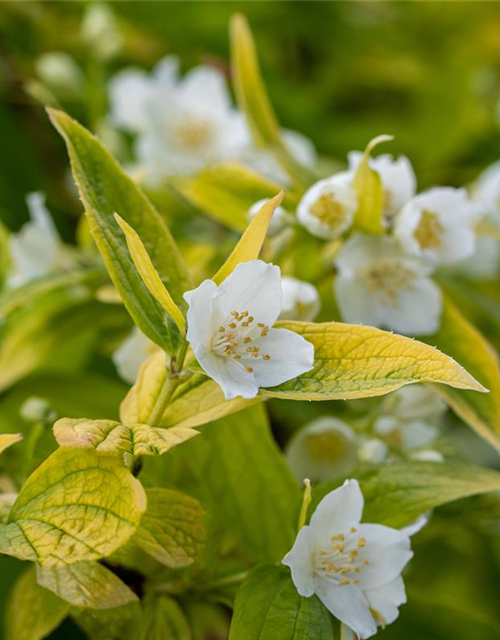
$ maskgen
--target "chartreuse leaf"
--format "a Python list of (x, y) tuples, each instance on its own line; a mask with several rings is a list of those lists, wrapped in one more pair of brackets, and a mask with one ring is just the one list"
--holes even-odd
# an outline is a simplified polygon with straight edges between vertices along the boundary
[[(0, 219), (0, 289), (2, 288), (7, 278), (10, 269), (11, 263), (9, 248), (9, 233), (7, 229)], [(277, 188), (273, 191), (276, 192)]]
[(103, 257), (109, 273), (127, 308), (138, 327), (155, 343), (170, 352), (177, 348), (178, 333), (174, 323), (165, 316), (163, 308), (151, 294), (135, 268), (126, 243), (125, 237), (117, 232), (114, 213), (119, 212), (123, 219), (139, 234), (156, 270), (177, 305), (183, 306), (182, 294), (191, 287), (190, 278), (180, 252), (165, 223), (145, 196), (94, 136), (78, 123), (61, 111), (49, 110), (51, 120), (66, 142), (74, 176), (88, 217), (91, 233)]
[(436, 385), (435, 389), (458, 415), (500, 452), (500, 371), (498, 357), (493, 348), (477, 330), (460, 312), (449, 299), (445, 299), (440, 330), (436, 335), (424, 338), (426, 342), (435, 345), (458, 360), (472, 375), (490, 391), (488, 395), (478, 394), (469, 391), (459, 392), (454, 389)]
[(370, 154), (374, 147), (380, 143), (392, 140), (394, 136), (382, 135), (375, 138), (367, 145), (357, 169), (354, 178), (353, 185), (358, 197), (358, 208), (356, 212), (354, 222), (356, 227), (365, 232), (370, 234), (379, 235), (383, 233), (383, 220), (384, 192), (382, 182), (378, 173), (369, 166)]
[(134, 636), (135, 630), (140, 628), (140, 622), (142, 615), (142, 608), (140, 602), (131, 602), (126, 605), (109, 609), (72, 608), (71, 613), (72, 618), (85, 634), (85, 638), (89, 638), (89, 640), (138, 640)]
[(139, 481), (133, 477), (117, 456), (102, 454), (92, 450), (80, 451), (63, 447), (54, 452), (26, 481), (10, 512), (8, 524), (0, 527), (0, 552), (26, 560), (36, 561), (41, 565), (51, 566), (97, 559), (111, 554), (134, 534), (146, 505), (145, 493)]
[[(280, 189), (279, 185), (261, 176), (250, 169), (238, 164), (229, 162), (204, 169), (193, 177), (185, 177), (176, 180), (175, 186), (189, 200), (201, 210), (219, 222), (238, 232), (244, 231), (248, 225), (248, 212), (251, 206), (259, 200), (272, 198)], [(292, 191), (288, 190), (283, 204), (293, 210), (297, 204), (299, 199)]]
[(184, 335), (186, 328), (186, 324), (184, 316), (173, 300), (170, 294), (163, 283), (150, 258), (144, 245), (136, 231), (129, 225), (117, 214), (115, 214), (115, 219), (125, 235), (128, 247), (134, 263), (140, 275), (149, 291), (175, 322), (180, 332)]
[(410, 383), (423, 382), (434, 382), (448, 385), (463, 390), (485, 391), (484, 387), (471, 376), (462, 366), (440, 351), (418, 341), (367, 326), (351, 325), (336, 322), (319, 324), (287, 321), (281, 322), (276, 326), (295, 331), (315, 346), (315, 362), (312, 370), (284, 384), (260, 391), (264, 396), (298, 400), (317, 400), (350, 399), (382, 395)]
[(136, 594), (110, 570), (97, 562), (78, 562), (68, 565), (44, 567), (37, 566), (37, 583), (52, 592), (67, 602), (75, 606), (97, 609), (107, 609), (117, 607), (138, 600)]
[(191, 632), (187, 620), (183, 611), (177, 602), (172, 598), (161, 595), (146, 597), (143, 603), (142, 614), (137, 621), (130, 640), (191, 640)]
[(235, 91), (239, 107), (246, 117), (250, 130), (257, 146), (269, 148), (283, 168), (298, 186), (306, 189), (315, 179), (308, 170), (298, 164), (290, 154), (283, 141), (280, 127), (266, 90), (261, 73), (255, 45), (251, 31), (245, 17), (238, 13), (232, 18), (230, 27), (232, 72)]
[(9, 447), (18, 442), (23, 438), (22, 434), (19, 433), (15, 434), (0, 434), (0, 454), (4, 451)]
[(5, 616), (5, 640), (41, 640), (55, 630), (69, 613), (69, 604), (46, 589), (38, 585), (36, 581), (36, 571), (34, 566), (30, 566), (22, 573), (13, 586), (7, 606)]
[[(203, 374), (195, 374), (186, 381), (180, 384), (177, 388), (161, 419), (156, 426), (160, 427), (184, 429), (191, 428), (218, 419), (261, 401), (261, 397), (249, 400), (238, 398), (226, 402), (219, 385)], [(166, 379), (167, 373), (164, 362), (164, 355), (160, 352), (154, 354), (142, 365), (136, 383), (131, 389), (122, 403), (120, 410), (120, 418), (124, 424), (142, 423), (147, 422)]]
[(141, 479), (148, 485), (174, 486), (198, 499), (211, 517), (212, 531), (211, 538), (226, 550), (235, 549), (238, 557), (249, 562), (274, 562), (280, 560), (293, 544), (301, 496), (301, 492), (283, 456), (271, 435), (264, 406), (254, 406), (240, 413), (209, 424), (201, 428), (202, 435), (171, 451), (167, 459), (145, 458)]
[(172, 568), (186, 566), (193, 563), (206, 540), (205, 521), (205, 513), (198, 500), (177, 491), (161, 488), (146, 489), (148, 506), (133, 540), (144, 551), (161, 563)]
[(275, 210), (281, 203), (284, 197), (284, 192), (282, 191), (265, 203), (250, 223), (230, 255), (222, 266), (212, 279), (217, 284), (223, 282), (234, 270), (238, 264), (257, 259), (263, 245), (272, 216)]
[(68, 447), (81, 448), (91, 448), (101, 452), (124, 452), (135, 456), (142, 455), (161, 455), (173, 447), (197, 435), (198, 432), (188, 428), (175, 428), (168, 429), (152, 427), (146, 424), (138, 424), (126, 425), (110, 420), (96, 420), (64, 418), (56, 422), (53, 428), (54, 435), (59, 445)]
[(229, 640), (340, 640), (338, 624), (315, 596), (306, 598), (299, 595), (288, 570), (284, 567), (269, 565), (260, 565), (250, 572), (237, 593)]

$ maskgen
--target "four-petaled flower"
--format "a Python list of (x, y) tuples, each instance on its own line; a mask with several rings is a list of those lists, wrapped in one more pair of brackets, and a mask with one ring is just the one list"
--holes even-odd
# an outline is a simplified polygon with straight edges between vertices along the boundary
[(259, 387), (273, 387), (308, 371), (312, 368), (314, 359), (314, 347), (300, 335), (289, 330), (271, 328), (281, 312), (281, 276), (279, 267), (257, 260), (238, 265), (232, 274), (218, 286), (211, 280), (206, 280), (196, 289), (183, 295), (189, 306), (187, 317), (187, 338), (199, 363), (206, 373), (220, 385), (227, 400), (235, 397), (252, 398), (257, 395)]
[(413, 554), (410, 548), (410, 536), (426, 522), (421, 520), (411, 527), (399, 530), (378, 524), (360, 524), (364, 504), (363, 495), (356, 480), (347, 480), (343, 486), (331, 492), (321, 501), (311, 518), (310, 523), (300, 530), (293, 547), (281, 562), (290, 567), (293, 581), (300, 595), (306, 597), (316, 594), (330, 612), (350, 628), (363, 640), (377, 633), (377, 625), (391, 624), (398, 616), (398, 607), (407, 601), (401, 573)]

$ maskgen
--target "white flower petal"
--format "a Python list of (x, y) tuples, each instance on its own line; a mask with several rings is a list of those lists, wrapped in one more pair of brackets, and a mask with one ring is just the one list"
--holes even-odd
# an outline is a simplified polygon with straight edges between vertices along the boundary
[(319, 294), (316, 288), (310, 283), (291, 277), (284, 276), (281, 281), (282, 291), (282, 304), (281, 308), (280, 319), (286, 319), (304, 321), (312, 321), (320, 311), (321, 306)]
[(379, 309), (370, 294), (365, 282), (339, 273), (334, 282), (334, 291), (342, 318), (346, 322), (352, 324), (360, 324), (378, 327), (382, 325), (382, 321)]
[(359, 575), (361, 589), (371, 589), (383, 585), (397, 577), (413, 555), (410, 546), (409, 536), (404, 532), (383, 525), (362, 523), (358, 527), (358, 535), (366, 540), (366, 546), (359, 549), (358, 561), (362, 563), (365, 560), (369, 561), (367, 565), (363, 566)]
[(307, 167), (314, 167), (318, 159), (318, 154), (311, 140), (301, 133), (293, 130), (286, 129), (282, 131), (284, 142), (288, 150), (295, 160)]
[[(267, 232), (268, 236), (272, 236), (278, 233), (284, 226), (286, 224), (287, 214), (285, 210), (282, 206), (277, 206), (273, 214)], [(250, 208), (247, 216), (250, 222), (254, 218), (261, 209), (270, 199), (263, 199), (254, 203)]]
[(213, 332), (213, 326), (217, 323), (212, 321), (213, 307), (213, 299), (217, 291), (217, 285), (211, 280), (205, 280), (195, 289), (184, 294), (184, 298), (189, 306), (187, 317), (187, 338), (198, 360), (210, 351)]
[(377, 627), (375, 620), (370, 611), (368, 602), (361, 590), (356, 585), (351, 585), (339, 586), (326, 578), (318, 578), (316, 586), (316, 593), (327, 609), (337, 618), (357, 633), (360, 638), (363, 639), (370, 637), (376, 633)]
[(242, 312), (247, 311), (260, 322), (269, 326), (273, 325), (279, 315), (281, 308), (281, 277), (279, 267), (259, 260), (254, 260), (238, 265), (231, 275), (227, 277), (219, 287), (214, 302), (214, 307), (218, 312), (221, 318), (229, 318), (232, 311)]
[(329, 541), (332, 533), (340, 533), (354, 526), (357, 527), (361, 519), (364, 503), (364, 499), (357, 480), (346, 480), (342, 486), (332, 491), (321, 500), (310, 520), (310, 525), (318, 548), (324, 547), (325, 541)]
[(135, 383), (140, 367), (152, 352), (153, 344), (136, 326), (113, 354), (112, 359), (121, 378), (131, 384)]
[(401, 529), (400, 532), (407, 536), (411, 537), (412, 536), (419, 532), (422, 528), (428, 524), (431, 512), (426, 513), (420, 516), (410, 525)]
[(407, 601), (403, 579), (399, 575), (397, 578), (382, 586), (372, 590), (367, 590), (364, 592), (371, 608), (381, 615), (386, 625), (391, 624), (398, 617), (399, 613), (398, 607)]
[(137, 69), (127, 69), (120, 72), (113, 77), (109, 84), (110, 116), (111, 120), (118, 126), (131, 131), (136, 132), (142, 131), (147, 127), (148, 121), (147, 103), (152, 91), (151, 82), (147, 75), (144, 71)]
[(251, 361), (257, 383), (262, 387), (273, 387), (298, 376), (312, 369), (314, 362), (314, 346), (297, 333), (284, 329), (270, 329), (267, 336), (254, 341), (255, 346), (259, 347), (261, 355), (269, 355), (270, 359), (256, 359)]
[(298, 592), (301, 596), (308, 597), (313, 596), (315, 586), (313, 556), (314, 552), (310, 527), (305, 525), (299, 532), (292, 548), (283, 558), (282, 563), (290, 568), (293, 581)]
[(218, 356), (209, 351), (203, 356), (197, 358), (204, 371), (219, 384), (227, 401), (239, 396), (250, 400), (258, 395), (258, 386), (255, 380), (254, 374), (245, 370), (244, 366), (232, 359)]

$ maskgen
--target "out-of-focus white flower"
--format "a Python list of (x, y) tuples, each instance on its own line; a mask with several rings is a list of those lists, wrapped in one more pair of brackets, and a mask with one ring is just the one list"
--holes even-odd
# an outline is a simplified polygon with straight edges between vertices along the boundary
[(320, 298), (316, 287), (309, 283), (292, 277), (284, 276), (281, 283), (282, 287), (282, 304), (281, 308), (280, 319), (285, 319), (303, 321), (312, 321), (316, 317), (320, 310), (321, 306)]
[(426, 462), (435, 462), (439, 463), (444, 461), (444, 456), (440, 452), (430, 449), (426, 449), (428, 450), (423, 450), (414, 452), (410, 455), (410, 459), (412, 460)]
[(489, 280), (498, 278), (500, 270), (500, 242), (492, 237), (480, 236), (476, 238), (475, 251), (473, 255), (453, 265), (453, 274), (462, 274), (474, 280)]
[(494, 221), (500, 222), (500, 161), (491, 165), (481, 173), (474, 183), (471, 189), (471, 198), (478, 205), (481, 214), (491, 216)]
[(472, 255), (475, 248), (475, 228), (478, 218), (478, 210), (468, 198), (465, 190), (446, 187), (439, 187), (420, 194), (409, 200), (398, 215), (395, 222), (395, 233), (407, 253), (430, 261), (433, 265), (444, 265), (451, 264)]
[(9, 286), (18, 286), (30, 280), (46, 275), (55, 269), (59, 258), (60, 240), (55, 226), (45, 204), (45, 197), (42, 193), (36, 192), (28, 195), (26, 199), (31, 220), (24, 225), (19, 232), (10, 236), (9, 245), (12, 262), (12, 272), (8, 281)]
[(272, 387), (291, 379), (311, 369), (314, 361), (314, 347), (300, 335), (286, 329), (271, 329), (281, 312), (281, 275), (278, 267), (257, 260), (237, 265), (233, 273), (218, 286), (211, 280), (206, 280), (196, 289), (186, 293), (184, 297), (189, 306), (187, 317), (188, 330), (187, 337), (197, 359), (204, 371), (219, 384), (228, 400), (238, 396), (251, 399), (257, 395), (259, 387)]
[(358, 455), (361, 462), (373, 464), (380, 464), (386, 459), (388, 450), (386, 443), (377, 438), (369, 438), (362, 441), (358, 450)]
[(298, 482), (302, 482), (304, 478), (308, 478), (312, 481), (324, 482), (345, 476), (353, 470), (357, 463), (357, 436), (350, 426), (344, 422), (333, 417), (321, 417), (304, 426), (291, 439), (286, 448), (285, 454), (291, 469)]
[(178, 59), (170, 56), (161, 61), (150, 75), (137, 70), (126, 70), (116, 76), (110, 86), (111, 118), (118, 124), (138, 133), (136, 144), (136, 154), (140, 165), (151, 179), (157, 179), (165, 175), (189, 174), (213, 163), (236, 157), (244, 145), (248, 143), (248, 133), (242, 116), (233, 108), (230, 95), (224, 78), (220, 72), (208, 66), (198, 66), (180, 78)]
[[(280, 204), (276, 208), (272, 216), (268, 229), (268, 235), (271, 236), (275, 235), (285, 227), (287, 220), (290, 216)], [(268, 202), (268, 199), (263, 199), (254, 203), (250, 208), (248, 212), (248, 219), (251, 221), (255, 217), (262, 207), (262, 206)]]
[(91, 50), (93, 55), (103, 60), (108, 60), (114, 57), (121, 49), (123, 40), (118, 25), (116, 18), (112, 10), (106, 4), (94, 3), (90, 3), (86, 8), (83, 19), (81, 30), (82, 37)]
[(64, 52), (49, 52), (41, 55), (36, 62), (36, 71), (41, 81), (57, 92), (77, 92), (83, 89), (84, 83), (84, 77), (80, 68), (72, 57)]
[[(416, 189), (416, 179), (414, 171), (409, 159), (405, 156), (400, 156), (396, 158), (389, 154), (383, 154), (369, 159), (369, 166), (378, 173), (382, 182), (384, 193), (384, 203), (383, 214), (386, 219), (392, 219), (406, 202), (415, 195)], [(353, 151), (348, 154), (349, 168), (353, 173), (356, 171), (363, 156), (363, 152)]]
[(430, 277), (431, 269), (416, 259), (405, 255), (390, 237), (374, 237), (356, 233), (345, 243), (335, 260), (338, 271), (334, 286), (338, 304), (343, 318), (347, 322), (389, 328), (399, 333), (411, 335), (422, 335), (431, 334), (438, 330), (442, 308), (442, 298), (440, 290)]
[(19, 412), (20, 416), (25, 420), (31, 422), (36, 422), (44, 420), (49, 420), (55, 417), (55, 412), (51, 407), (49, 401), (43, 398), (32, 396), (24, 401), (20, 407)]
[(382, 413), (389, 413), (400, 419), (408, 420), (421, 419), (438, 419), (446, 412), (447, 408), (446, 404), (437, 394), (427, 387), (419, 384), (404, 386), (403, 387), (385, 397), (383, 402)]
[(329, 178), (317, 182), (309, 188), (300, 201), (297, 210), (297, 219), (312, 235), (324, 239), (333, 239), (338, 237), (352, 225), (358, 202), (356, 194), (352, 186), (352, 175), (348, 172), (341, 172)]
[(399, 614), (398, 607), (407, 601), (401, 573), (413, 554), (410, 548), (410, 537), (425, 521), (403, 530), (398, 530), (376, 524), (360, 524), (364, 503), (363, 496), (356, 480), (347, 480), (343, 486), (331, 492), (321, 501), (311, 518), (310, 524), (302, 527), (291, 550), (281, 562), (290, 567), (293, 581), (300, 595), (306, 597), (316, 594), (330, 612), (363, 639), (370, 637), (376, 633), (378, 625), (391, 624)]
[(386, 415), (378, 417), (374, 424), (374, 431), (379, 435), (384, 437), (393, 445), (405, 451), (426, 446), (432, 442), (437, 438), (439, 432), (435, 425), (430, 424), (424, 420), (416, 419), (405, 421), (401, 420), (394, 416)]
[(145, 361), (152, 353), (156, 346), (135, 326), (127, 337), (113, 354), (112, 359), (121, 378), (131, 384), (135, 383), (140, 368)]

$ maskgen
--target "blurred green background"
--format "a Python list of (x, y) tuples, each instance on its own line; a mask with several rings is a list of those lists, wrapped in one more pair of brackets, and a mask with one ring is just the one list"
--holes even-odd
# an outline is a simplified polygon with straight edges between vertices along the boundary
[[(40, 85), (39, 59), (42, 54), (56, 51), (70, 54), (80, 67), (84, 83), (81, 92), (57, 94), (57, 103), (94, 130), (107, 111), (107, 80), (123, 66), (136, 65), (151, 68), (164, 54), (178, 53), (185, 69), (205, 61), (219, 66), (229, 74), (228, 20), (235, 11), (245, 12), (253, 29), (269, 93), (283, 125), (308, 135), (323, 155), (344, 162), (347, 151), (364, 148), (368, 140), (383, 132), (397, 136), (388, 151), (409, 155), (415, 167), (421, 189), (437, 183), (459, 186), (473, 180), (484, 167), (500, 158), (500, 6), (495, 2), (117, 2), (107, 4), (116, 18), (120, 40), (114, 54), (103, 61), (82, 37), (81, 24), (91, 2), (0, 2), (0, 217), (12, 230), (18, 229), (28, 217), (24, 196), (37, 188), (46, 192), (48, 205), (65, 240), (73, 241), (81, 208), (68, 177), (67, 156), (60, 139), (49, 123), (41, 103), (55, 98)], [(415, 551), (422, 561), (411, 565), (407, 583), (410, 602), (399, 621), (382, 636), (396, 640), (494, 640), (499, 638), (498, 589), (500, 559), (496, 497), (461, 502), (440, 510), (432, 524), (415, 542)], [(1, 568), (0, 609), (11, 578), (19, 571), (20, 563), (3, 558)], [(68, 623), (52, 637), (69, 639), (82, 636)], [(117, 384), (106, 396), (110, 406), (115, 407), (125, 388)], [(80, 396), (86, 407), (99, 395), (91, 387)], [(104, 415), (106, 411), (99, 407), (95, 414)]]

